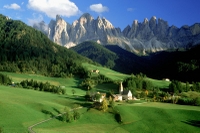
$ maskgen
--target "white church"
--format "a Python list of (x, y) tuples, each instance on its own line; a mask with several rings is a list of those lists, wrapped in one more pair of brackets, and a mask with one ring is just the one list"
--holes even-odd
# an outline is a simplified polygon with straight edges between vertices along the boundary
[(117, 101), (128, 100), (132, 100), (132, 94), (130, 90), (123, 90), (123, 86), (121, 81), (120, 83), (119, 90), (119, 94), (112, 95), (114, 96), (114, 100)]

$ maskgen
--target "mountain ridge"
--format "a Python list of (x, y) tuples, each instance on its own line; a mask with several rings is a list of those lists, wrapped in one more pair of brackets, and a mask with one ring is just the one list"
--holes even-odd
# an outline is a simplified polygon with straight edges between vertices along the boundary
[(64, 46), (68, 48), (75, 46), (85, 41), (94, 41), (100, 44), (105, 45), (117, 45), (126, 50), (137, 53), (143, 54), (143, 55), (154, 52), (180, 48), (186, 49), (188, 47), (194, 46), (200, 42), (200, 23), (195, 23), (194, 25), (190, 26), (185, 25), (178, 29), (176, 26), (169, 26), (167, 21), (161, 19), (157, 19), (154, 15), (149, 21), (146, 17), (142, 23), (141, 23), (134, 19), (132, 26), (128, 25), (123, 31), (119, 28), (115, 28), (110, 21), (104, 18), (97, 17), (95, 20), (89, 13), (84, 13), (79, 19), (70, 24), (63, 19), (58, 15), (56, 16), (56, 20), (51, 20), (48, 25), (43, 22), (39, 23), (33, 25), (34, 28), (40, 30), (45, 34), (54, 42), (60, 45)]

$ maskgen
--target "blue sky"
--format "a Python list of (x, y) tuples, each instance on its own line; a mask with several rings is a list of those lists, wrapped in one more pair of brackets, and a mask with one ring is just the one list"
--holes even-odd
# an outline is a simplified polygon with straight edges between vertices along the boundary
[(0, 0), (0, 14), (8, 16), (12, 19), (16, 20), (20, 20), (29, 25), (31, 25), (35, 22), (44, 21), (48, 24), (51, 19), (55, 19), (56, 14), (61, 15), (63, 19), (71, 24), (72, 22), (76, 20), (84, 13), (90, 13), (95, 19), (99, 16), (104, 17), (112, 23), (115, 27), (119, 27), (123, 30), (127, 25), (132, 25), (133, 20), (138, 20), (139, 22), (143, 22), (144, 18), (150, 19), (152, 16), (156, 16), (156, 18), (161, 18), (164, 20), (168, 21), (169, 26), (174, 25), (178, 27), (185, 25), (191, 25), (195, 23), (200, 23), (200, 0)]

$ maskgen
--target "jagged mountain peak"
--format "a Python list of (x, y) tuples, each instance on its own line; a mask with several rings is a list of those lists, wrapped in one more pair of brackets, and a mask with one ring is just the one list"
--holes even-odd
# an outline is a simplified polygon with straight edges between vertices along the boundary
[(82, 24), (84, 24), (88, 22), (90, 22), (95, 19), (88, 13), (84, 13), (79, 19), (78, 21)]
[(56, 15), (56, 21), (62, 20), (62, 19), (60, 15)]
[(156, 20), (157, 19), (156, 16), (152, 16), (151, 18), (152, 20)]
[(84, 17), (87, 18), (93, 18), (89, 13), (85, 13), (83, 14), (82, 14), (80, 18)]
[(147, 24), (149, 22), (147, 18), (145, 18), (143, 22), (143, 24)]
[[(56, 21), (51, 21), (48, 26), (48, 28), (44, 28), (44, 24), (41, 23), (36, 29), (38, 29), (42, 31), (54, 42), (64, 46), (69, 47), (75, 46), (82, 42), (92, 40), (90, 41), (95, 41), (103, 45), (111, 44), (119, 46), (129, 51), (139, 53), (145, 53), (161, 51), (169, 49), (186, 48), (190, 44), (191, 46), (195, 45), (199, 42), (200, 38), (200, 24), (196, 24), (192, 26), (178, 28), (174, 26), (169, 26), (167, 21), (160, 18), (157, 19), (155, 16), (152, 16), (149, 21), (146, 17), (142, 23), (138, 22), (138, 20), (134, 20), (131, 26), (128, 25), (124, 30), (119, 29), (114, 27), (110, 21), (103, 17), (102, 19), (99, 15), (95, 20), (89, 13), (84, 13), (79, 19), (74, 21), (71, 26), (63, 19), (58, 14), (56, 17)], [(46, 31), (43, 30), (46, 29)]]

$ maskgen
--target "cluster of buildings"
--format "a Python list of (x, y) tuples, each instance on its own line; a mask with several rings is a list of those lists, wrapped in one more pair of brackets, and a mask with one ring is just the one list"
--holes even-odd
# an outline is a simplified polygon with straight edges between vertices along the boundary
[[(133, 98), (132, 93), (130, 90), (124, 90), (122, 83), (123, 82), (120, 82), (119, 89), (119, 94), (114, 94), (112, 95), (114, 100), (115, 101), (130, 100), (132, 100), (132, 96)], [(106, 97), (106, 93), (101, 93), (97, 92), (96, 95), (100, 95), (100, 99), (97, 101), (102, 102), (105, 97)], [(96, 97), (92, 98), (94, 102), (95, 100), (96, 102), (95, 98)]]

